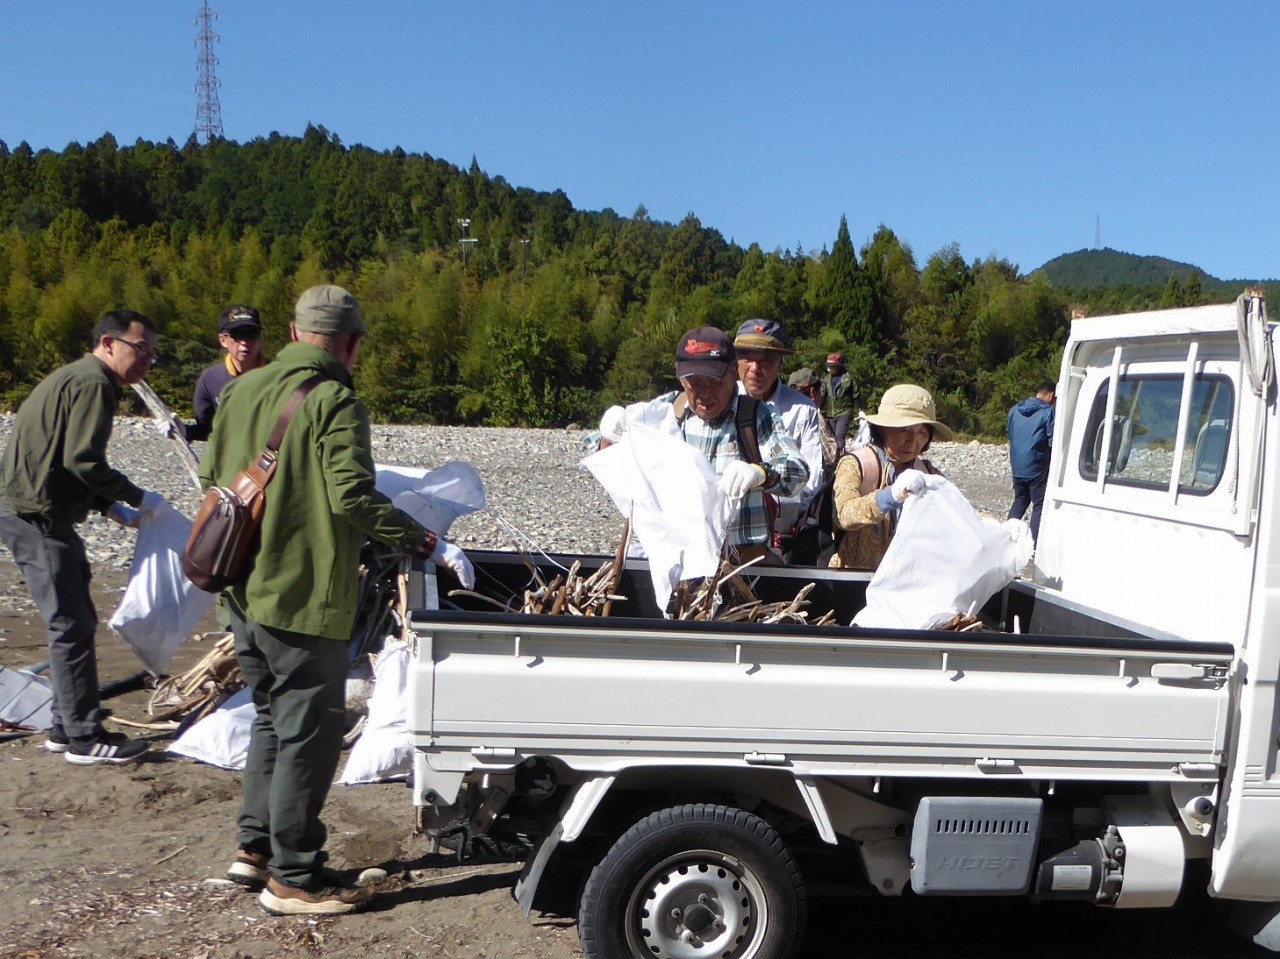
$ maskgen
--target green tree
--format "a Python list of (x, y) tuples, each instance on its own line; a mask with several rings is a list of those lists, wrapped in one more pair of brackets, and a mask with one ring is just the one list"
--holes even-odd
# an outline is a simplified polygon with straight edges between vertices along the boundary
[(842, 214), (835, 244), (822, 269), (822, 280), (815, 299), (815, 310), (823, 323), (838, 330), (849, 344), (876, 346), (880, 339), (875, 322), (875, 298), (870, 277), (859, 267), (845, 218)]

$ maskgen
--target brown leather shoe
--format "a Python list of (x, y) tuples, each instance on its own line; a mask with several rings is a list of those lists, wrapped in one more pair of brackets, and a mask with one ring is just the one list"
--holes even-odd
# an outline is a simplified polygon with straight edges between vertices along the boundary
[(259, 896), (259, 902), (267, 912), (276, 915), (331, 915), (351, 912), (366, 904), (371, 899), (371, 891), (364, 888), (326, 886), (315, 890), (308, 890), (301, 887), (287, 885), (270, 875)]
[(253, 890), (262, 889), (269, 876), (268, 867), (270, 858), (266, 855), (241, 848), (237, 853), (225, 876), (232, 882)]

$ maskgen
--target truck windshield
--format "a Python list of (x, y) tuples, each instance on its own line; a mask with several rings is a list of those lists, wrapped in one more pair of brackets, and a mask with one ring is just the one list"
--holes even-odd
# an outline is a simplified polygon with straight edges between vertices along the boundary
[[(1122, 376), (1118, 385), (1106, 473), (1108, 482), (1167, 490), (1173, 475), (1184, 379), (1178, 375)], [(1181, 425), (1184, 441), (1181, 461), (1177, 465), (1179, 492), (1204, 495), (1215, 489), (1225, 472), (1234, 404), (1234, 390), (1230, 379), (1220, 376), (1205, 376), (1194, 379), (1187, 421)], [(1079, 463), (1080, 475), (1087, 480), (1096, 481), (1102, 450), (1110, 381), (1103, 384), (1092, 403)]]

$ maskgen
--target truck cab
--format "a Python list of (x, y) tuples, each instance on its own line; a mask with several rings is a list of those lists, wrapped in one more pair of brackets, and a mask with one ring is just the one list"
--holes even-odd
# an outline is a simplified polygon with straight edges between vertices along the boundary
[(1280, 820), (1280, 775), (1276, 769), (1277, 673), (1280, 667), (1280, 508), (1277, 498), (1277, 429), (1273, 326), (1267, 323), (1261, 292), (1251, 292), (1230, 304), (1075, 320), (1064, 356), (1059, 383), (1059, 413), (1034, 580), (1065, 598), (1185, 639), (1228, 641), (1236, 649), (1229, 678), (1232, 693), (1223, 786), (1214, 833), (1212, 892), (1222, 898), (1280, 900), (1280, 856), (1274, 854)]

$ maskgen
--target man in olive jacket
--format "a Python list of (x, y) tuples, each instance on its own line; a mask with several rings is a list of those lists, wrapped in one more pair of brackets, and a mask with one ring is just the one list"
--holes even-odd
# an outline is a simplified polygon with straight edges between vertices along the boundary
[(52, 727), (44, 747), (74, 765), (122, 765), (137, 761), (147, 750), (147, 743), (103, 730), (94, 636), (98, 619), (90, 589), (91, 574), (85, 546), (75, 528), (95, 510), (123, 526), (138, 527), (141, 518), (130, 506), (149, 513), (165, 504), (159, 493), (144, 491), (108, 463), (107, 449), (124, 386), (143, 381), (155, 360), (156, 334), (148, 318), (129, 309), (106, 313), (94, 328), (91, 353), (54, 371), (37, 385), (16, 413), (0, 472), (0, 536), (12, 553), (47, 627), (52, 695)]
[(256, 707), (244, 777), (244, 803), (238, 817), (238, 851), (227, 878), (250, 887), (261, 886), (260, 903), (275, 914), (331, 914), (349, 912), (366, 900), (363, 891), (339, 885), (324, 867), (326, 830), (319, 816), (338, 764), (343, 728), (348, 651), (356, 611), (360, 549), (366, 536), (450, 567), (467, 588), (473, 584), (473, 571), (463, 551), (427, 530), (376, 489), (368, 414), (354, 393), (351, 374), (366, 329), (356, 299), (338, 286), (317, 286), (304, 292), (296, 306), (290, 342), (270, 365), (244, 373), (225, 387), (201, 468), (203, 484), (225, 486), (261, 451), (293, 391), (314, 376), (322, 379), (299, 406), (280, 443), (277, 471), (266, 491), (260, 536), (246, 580), (227, 591), (237, 658)]

